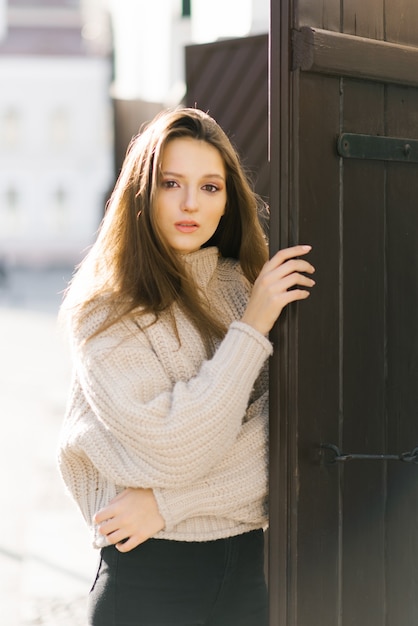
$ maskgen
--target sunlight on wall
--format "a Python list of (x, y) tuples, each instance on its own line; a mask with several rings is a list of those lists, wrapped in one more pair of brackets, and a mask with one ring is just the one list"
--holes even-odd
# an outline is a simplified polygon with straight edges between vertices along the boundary
[(171, 46), (171, 33), (174, 3), (170, 0), (147, 2), (138, 2), (138, 0), (109, 0), (109, 8), (112, 16), (115, 51), (115, 75), (114, 92), (120, 99), (139, 98), (149, 101), (159, 102), (163, 100), (170, 86), (170, 67), (169, 62)]
[(253, 4), (252, 0), (215, 0), (193, 0), (192, 9), (192, 35), (194, 42), (199, 43), (214, 41), (220, 38), (235, 37), (244, 36), (250, 32), (252, 21), (252, 8)]

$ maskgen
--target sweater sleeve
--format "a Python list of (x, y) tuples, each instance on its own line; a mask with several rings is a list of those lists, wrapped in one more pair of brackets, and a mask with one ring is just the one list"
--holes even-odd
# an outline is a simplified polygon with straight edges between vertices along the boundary
[(85, 398), (91, 409), (87, 419), (79, 419), (76, 427), (71, 428), (71, 447), (86, 455), (101, 474), (118, 485), (130, 486), (178, 488), (186, 486), (204, 476), (213, 467), (223, 459), (238, 437), (254, 383), (266, 359), (272, 352), (270, 341), (250, 327), (242, 322), (233, 322), (213, 357), (205, 362), (192, 380), (180, 381), (170, 387), (166, 384), (157, 392), (150, 394), (150, 389), (155, 389), (156, 381), (165, 380), (160, 361), (146, 342), (132, 344), (131, 350), (113, 345), (107, 346), (102, 342), (87, 342), (82, 357), (77, 359), (76, 372)]
[(256, 516), (262, 520), (266, 515), (268, 484), (268, 448), (267, 441), (268, 419), (268, 394), (266, 393), (250, 406), (250, 411), (256, 413), (255, 417), (246, 422), (243, 426), (234, 445), (219, 465), (211, 471), (210, 475), (187, 487), (174, 489), (153, 489), (161, 513), (166, 523), (165, 531), (170, 531), (180, 522), (188, 518), (206, 515), (228, 518), (237, 522), (260, 521)]

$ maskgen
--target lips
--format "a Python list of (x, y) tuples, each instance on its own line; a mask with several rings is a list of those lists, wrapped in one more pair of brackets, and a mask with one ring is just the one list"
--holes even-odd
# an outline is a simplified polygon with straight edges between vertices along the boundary
[(183, 222), (178, 222), (174, 225), (177, 230), (183, 233), (191, 233), (196, 231), (199, 227), (199, 226), (196, 222), (192, 221), (181, 221)]

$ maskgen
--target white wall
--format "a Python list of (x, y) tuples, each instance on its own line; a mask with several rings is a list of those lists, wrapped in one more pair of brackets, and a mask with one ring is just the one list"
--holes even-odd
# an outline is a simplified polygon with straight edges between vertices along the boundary
[(115, 56), (115, 78), (113, 89), (114, 96), (121, 99), (139, 99), (151, 102), (163, 102), (172, 85), (171, 64), (173, 33), (173, 24), (178, 14), (181, 3), (177, 0), (152, 0), (151, 2), (134, 0), (107, 0), (112, 21), (114, 38)]
[(105, 193), (113, 181), (113, 160), (111, 128), (111, 112), (108, 94), (109, 74), (108, 63), (100, 58), (2, 57), (0, 68), (0, 84), (5, 87), (0, 92), (0, 258), (19, 263), (73, 263), (80, 259), (84, 250), (92, 241), (103, 211)]
[(192, 0), (192, 40), (197, 43), (206, 43), (222, 38), (240, 37), (255, 33), (268, 32), (269, 24), (269, 0), (209, 0)]
[(252, 34), (267, 33), (269, 32), (270, 24), (270, 0), (252, 0), (252, 19), (251, 32)]
[(5, 36), (6, 32), (7, 25), (6, 18), (7, 0), (0, 0), (0, 40)]
[(192, 37), (194, 42), (199, 43), (204, 43), (214, 41), (220, 38), (240, 37), (248, 34), (251, 28), (252, 10), (252, 0), (239, 0), (239, 4), (233, 0), (212, 0), (208, 2), (205, 0), (193, 0), (192, 7)]

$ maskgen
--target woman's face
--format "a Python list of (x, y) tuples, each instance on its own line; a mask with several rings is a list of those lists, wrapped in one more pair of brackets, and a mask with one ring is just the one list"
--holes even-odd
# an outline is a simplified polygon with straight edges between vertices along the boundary
[(226, 192), (226, 175), (224, 162), (218, 150), (207, 142), (187, 137), (171, 139), (163, 150), (159, 180), (155, 203), (155, 218), (163, 238), (173, 250), (185, 254), (193, 252), (201, 248), (213, 235), (225, 210), (227, 197)]

